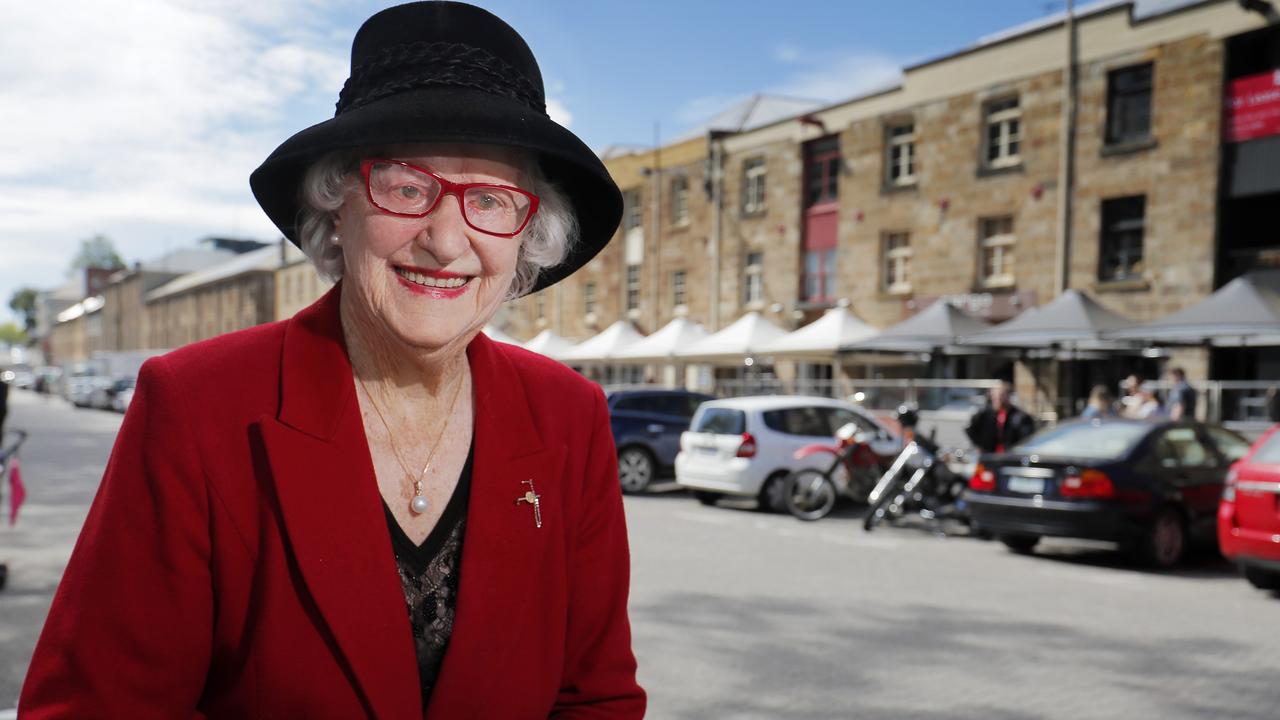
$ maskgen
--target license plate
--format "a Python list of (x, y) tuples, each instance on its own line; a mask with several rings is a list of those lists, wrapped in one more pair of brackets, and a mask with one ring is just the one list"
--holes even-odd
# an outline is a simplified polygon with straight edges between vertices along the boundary
[(717, 454), (718, 448), (714, 446), (696, 446), (695, 449), (698, 453), (702, 454), (711, 455)]
[(1007, 489), (1011, 492), (1026, 494), (1042, 494), (1044, 491), (1044, 480), (1040, 478), (1030, 478), (1013, 476), (1007, 478)]

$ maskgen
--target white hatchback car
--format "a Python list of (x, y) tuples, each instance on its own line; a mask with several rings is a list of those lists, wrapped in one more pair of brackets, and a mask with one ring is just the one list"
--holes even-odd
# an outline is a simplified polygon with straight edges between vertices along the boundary
[(894, 455), (902, 442), (867, 412), (849, 403), (829, 398), (798, 396), (760, 396), (723, 399), (703, 403), (692, 419), (689, 430), (682, 434), (674, 469), (677, 483), (691, 490), (700, 503), (711, 505), (724, 496), (752, 497), (758, 499), (762, 509), (783, 510), (783, 481), (790, 472), (805, 467), (825, 468), (831, 459), (824, 455), (794, 459), (795, 450), (812, 443), (833, 443), (836, 430), (848, 423), (853, 423), (874, 438), (871, 442), (872, 449), (880, 455)]

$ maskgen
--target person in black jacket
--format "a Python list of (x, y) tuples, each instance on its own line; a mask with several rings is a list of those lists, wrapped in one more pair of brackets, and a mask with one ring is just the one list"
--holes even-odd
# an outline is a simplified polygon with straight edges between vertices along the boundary
[(974, 414), (965, 432), (975, 447), (986, 453), (1006, 451), (1033, 433), (1036, 429), (1034, 419), (1027, 413), (1010, 402), (1012, 389), (1009, 383), (1003, 382), (990, 390), (990, 403)]

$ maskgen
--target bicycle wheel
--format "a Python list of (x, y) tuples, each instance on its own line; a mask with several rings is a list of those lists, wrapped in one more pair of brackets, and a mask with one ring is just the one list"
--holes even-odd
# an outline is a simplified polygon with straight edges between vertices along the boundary
[(827, 516), (835, 506), (837, 498), (837, 492), (833, 481), (823, 473), (815, 469), (804, 469), (791, 474), (787, 479), (784, 491), (785, 504), (788, 511), (796, 518), (807, 521), (817, 520)]

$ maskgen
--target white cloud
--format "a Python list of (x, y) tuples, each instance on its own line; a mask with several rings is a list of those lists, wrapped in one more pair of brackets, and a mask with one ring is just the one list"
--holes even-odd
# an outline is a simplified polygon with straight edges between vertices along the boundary
[(776, 61), (787, 64), (796, 63), (802, 59), (803, 54), (799, 47), (789, 43), (785, 43), (774, 47), (772, 55)]
[(565, 128), (570, 128), (572, 120), (572, 114), (560, 100), (553, 98), (547, 98), (546, 103), (547, 112), (551, 119)]
[(767, 92), (791, 97), (808, 98), (832, 102), (853, 97), (895, 85), (902, 79), (902, 61), (882, 53), (868, 52), (852, 52), (827, 57), (819, 56), (795, 63), (805, 67), (792, 73), (781, 82), (769, 88)]
[(10, 4), (0, 29), (0, 107), (5, 108), (5, 132), (0, 135), (0, 300), (5, 301), (18, 284), (57, 284), (80, 239), (101, 232), (113, 237), (127, 260), (144, 259), (209, 234), (239, 234), (270, 240), (277, 235), (249, 194), (247, 176), (282, 139), (329, 113), (346, 73), (348, 46), (326, 25), (317, 0), (200, 0), (131, 0), (127, 3), (67, 0), (54, 9), (38, 3)]

